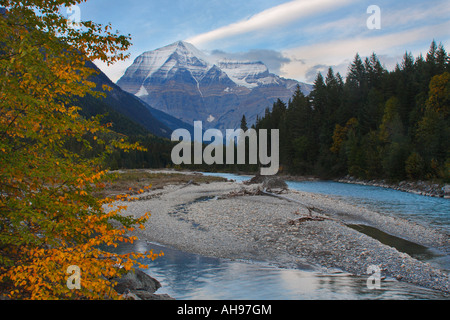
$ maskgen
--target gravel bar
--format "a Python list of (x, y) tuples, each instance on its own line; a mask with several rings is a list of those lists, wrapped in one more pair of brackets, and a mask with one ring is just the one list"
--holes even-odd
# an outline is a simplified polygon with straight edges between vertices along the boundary
[(317, 270), (324, 272), (335, 272), (339, 270), (356, 275), (365, 275), (369, 266), (380, 266), (383, 276), (448, 293), (450, 293), (450, 284), (448, 270), (440, 269), (437, 265), (418, 260), (405, 253), (400, 251), (348, 226), (353, 224), (370, 226), (389, 234), (438, 251), (444, 255), (450, 254), (450, 244), (449, 235), (404, 219), (397, 218), (362, 208), (327, 196), (290, 190), (286, 191), (283, 196), (294, 199), (316, 209), (313, 214), (316, 219), (308, 219), (308, 210), (297, 203), (265, 195), (247, 195), (254, 193), (261, 185), (245, 185), (234, 182), (216, 182), (208, 184), (179, 186), (170, 185), (161, 190), (156, 190), (140, 195), (143, 199), (134, 202), (116, 203), (128, 207), (124, 215), (139, 217), (150, 211), (151, 215), (144, 230), (135, 233), (140, 239), (158, 243), (192, 253), (221, 258), (260, 261), (284, 268), (295, 268)]

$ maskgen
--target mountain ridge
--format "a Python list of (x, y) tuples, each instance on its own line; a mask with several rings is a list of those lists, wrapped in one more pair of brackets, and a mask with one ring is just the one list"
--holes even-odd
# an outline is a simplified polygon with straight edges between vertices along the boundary
[(124, 90), (137, 96), (154, 108), (167, 113), (185, 122), (204, 121), (206, 128), (216, 128), (221, 129), (239, 127), (241, 118), (244, 113), (250, 124), (254, 123), (257, 117), (263, 115), (266, 108), (270, 108), (277, 99), (287, 100), (291, 98), (298, 84), (305, 95), (310, 93), (312, 86), (290, 79), (283, 78), (270, 72), (266, 65), (260, 61), (246, 61), (228, 60), (214, 61), (210, 57), (187, 42), (179, 41), (155, 50), (145, 52), (138, 56), (122, 77), (117, 81), (117, 85)]

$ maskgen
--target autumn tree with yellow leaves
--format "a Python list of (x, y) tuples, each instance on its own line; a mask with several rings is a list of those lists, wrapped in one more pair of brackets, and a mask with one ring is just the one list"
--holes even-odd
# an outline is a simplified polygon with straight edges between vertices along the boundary
[[(100, 60), (109, 63), (126, 58), (125, 53), (130, 45), (130, 37), (113, 32), (111, 25), (102, 25), (89, 21), (81, 21), (78, 28), (73, 28), (63, 14), (65, 8), (85, 2), (81, 0), (48, 0), (0, 1), (0, 7), (5, 8), (0, 15), (0, 295), (15, 299), (114, 299), (120, 297), (113, 289), (113, 279), (133, 267), (144, 254), (119, 255), (100, 250), (106, 246), (132, 240), (125, 233), (135, 227), (142, 227), (149, 215), (137, 219), (121, 216), (120, 212), (125, 207), (115, 207), (114, 201), (122, 198), (99, 200), (92, 193), (102, 187), (106, 172), (102, 165), (102, 156), (115, 148), (136, 149), (140, 146), (127, 144), (123, 139), (112, 139), (108, 126), (101, 126), (98, 118), (86, 119), (78, 115), (79, 108), (70, 104), (71, 98), (89, 95), (102, 95), (88, 78), (96, 71), (86, 66), (86, 61)], [(81, 269), (81, 287), (78, 291), (67, 287), (67, 268), (74, 265)], [(79, 150), (101, 149), (97, 156), (85, 157), (73, 150), (74, 143), (79, 145)], [(121, 228), (112, 228), (110, 220), (119, 220)], [(146, 256), (156, 258), (150, 251)]]

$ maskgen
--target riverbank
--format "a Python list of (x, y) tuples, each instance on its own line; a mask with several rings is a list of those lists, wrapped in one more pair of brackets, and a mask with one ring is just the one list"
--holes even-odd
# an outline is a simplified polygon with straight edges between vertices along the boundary
[[(383, 180), (363, 180), (348, 176), (340, 178), (332, 179), (332, 181), (343, 183), (380, 187), (426, 196), (450, 199), (450, 184), (442, 183), (438, 183), (430, 181), (402, 181), (394, 183)], [(316, 176), (302, 176), (283, 174), (279, 174), (276, 176), (286, 181), (300, 182), (309, 181), (321, 181), (324, 180)], [(246, 175), (253, 176), (254, 174), (250, 173), (240, 172), (236, 175)]]
[(416, 259), (363, 233), (353, 229), (348, 225), (365, 225), (423, 246), (429, 248), (435, 248), (446, 255), (450, 254), (449, 236), (427, 227), (360, 208), (325, 196), (290, 190), (283, 195), (315, 208), (313, 216), (321, 219), (308, 219), (309, 210), (293, 202), (264, 195), (256, 195), (260, 185), (245, 185), (233, 182), (209, 182), (201, 184), (170, 185), (139, 195), (142, 200), (124, 204), (129, 206), (125, 214), (138, 217), (151, 210), (152, 214), (144, 230), (135, 233), (142, 240), (153, 241), (185, 251), (220, 258), (261, 261), (281, 267), (308, 269), (315, 269), (327, 272), (337, 269), (357, 275), (367, 274), (367, 268), (372, 265), (381, 266), (383, 276), (391, 277), (399, 280), (449, 293), (450, 287), (448, 274), (434, 265)]
[(389, 183), (384, 180), (362, 180), (358, 179), (348, 176), (334, 180), (337, 182), (363, 185), (380, 187), (392, 189), (426, 196), (443, 198), (450, 199), (450, 184), (442, 184), (425, 181), (403, 181), (396, 183)]

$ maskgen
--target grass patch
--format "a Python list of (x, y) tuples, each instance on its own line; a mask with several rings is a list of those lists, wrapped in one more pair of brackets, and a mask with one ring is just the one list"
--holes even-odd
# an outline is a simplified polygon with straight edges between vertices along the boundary
[(136, 194), (141, 190), (151, 185), (151, 189), (161, 189), (168, 185), (182, 185), (187, 183), (190, 181), (195, 184), (207, 184), (213, 182), (223, 182), (227, 181), (227, 178), (207, 176), (197, 173), (184, 174), (180, 173), (154, 172), (144, 169), (136, 169), (134, 170), (122, 170), (110, 173), (110, 181), (107, 182), (104, 189), (95, 195), (101, 198), (125, 194), (131, 195)]

